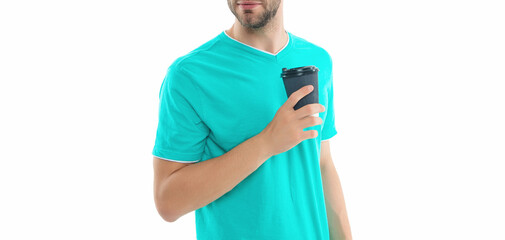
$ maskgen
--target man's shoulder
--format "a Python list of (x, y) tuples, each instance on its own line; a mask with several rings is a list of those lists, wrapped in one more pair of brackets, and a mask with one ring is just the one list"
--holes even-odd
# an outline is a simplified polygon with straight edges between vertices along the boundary
[(326, 58), (331, 62), (331, 56), (327, 50), (321, 45), (305, 38), (291, 33), (292, 38), (293, 36), (293, 41), (296, 49), (302, 50), (306, 50), (310, 51), (315, 54), (320, 54), (320, 56)]
[(206, 61), (206, 57), (205, 55), (210, 52), (215, 48), (216, 43), (220, 40), (218, 35), (209, 40), (205, 42), (183, 55), (178, 57), (172, 62), (171, 67), (178, 69), (182, 67), (191, 63), (195, 63), (199, 62)]
[(323, 46), (318, 43), (313, 42), (309, 40), (298, 36), (291, 33), (291, 37), (292, 35), (294, 42), (293, 40), (296, 49), (304, 51), (310, 51), (311, 55), (314, 54), (325, 62), (330, 64), (331, 66), (332, 62), (332, 59), (330, 54)]

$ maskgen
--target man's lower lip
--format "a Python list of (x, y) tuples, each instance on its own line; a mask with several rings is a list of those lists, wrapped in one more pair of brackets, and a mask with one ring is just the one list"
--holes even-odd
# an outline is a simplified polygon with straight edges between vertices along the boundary
[(239, 7), (243, 9), (252, 9), (257, 7), (262, 4), (239, 4)]

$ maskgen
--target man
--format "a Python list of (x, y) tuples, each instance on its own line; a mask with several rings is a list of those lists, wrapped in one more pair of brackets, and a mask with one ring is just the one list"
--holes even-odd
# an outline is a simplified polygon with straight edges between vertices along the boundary
[[(228, 0), (228, 6), (236, 18), (235, 23), (212, 39), (185, 55), (176, 59), (170, 66), (160, 89), (159, 119), (154, 149), (154, 195), (157, 211), (164, 220), (171, 222), (188, 213), (195, 210), (197, 240), (273, 239), (278, 240), (291, 240), (352, 239), (339, 179), (331, 158), (329, 139), (336, 135), (333, 107), (332, 63), (330, 55), (323, 49), (285, 30), (283, 26), (282, 0), (265, 0), (250, 2), (239, 0)], [(291, 68), (315, 64), (319, 69), (319, 103), (306, 105), (296, 111), (292, 108), (303, 97), (313, 91), (312, 85), (305, 86), (287, 97), (281, 76), (281, 68)]]

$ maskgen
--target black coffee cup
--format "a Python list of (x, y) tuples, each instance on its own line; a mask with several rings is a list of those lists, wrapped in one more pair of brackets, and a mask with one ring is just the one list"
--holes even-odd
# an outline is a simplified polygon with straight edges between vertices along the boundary
[[(283, 67), (281, 75), (282, 76), (287, 96), (289, 97), (292, 93), (307, 85), (311, 85), (314, 87), (313, 91), (299, 100), (294, 107), (294, 111), (308, 104), (319, 103), (318, 86), (318, 73), (319, 69), (311, 64), (310, 66), (306, 66), (288, 69)], [(320, 114), (316, 113), (311, 116), (317, 116)]]

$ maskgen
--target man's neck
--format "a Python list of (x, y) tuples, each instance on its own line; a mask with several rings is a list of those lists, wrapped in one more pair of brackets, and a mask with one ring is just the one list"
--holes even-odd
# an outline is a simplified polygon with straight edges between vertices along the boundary
[(289, 37), (282, 24), (278, 24), (275, 26), (271, 26), (267, 28), (263, 28), (259, 30), (255, 30), (243, 27), (237, 20), (230, 29), (226, 30), (226, 34), (232, 38), (238, 41), (251, 46), (271, 53), (276, 54), (287, 44)]

